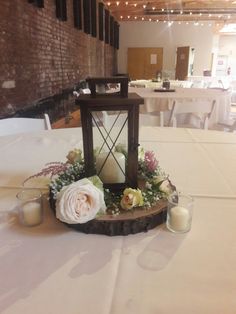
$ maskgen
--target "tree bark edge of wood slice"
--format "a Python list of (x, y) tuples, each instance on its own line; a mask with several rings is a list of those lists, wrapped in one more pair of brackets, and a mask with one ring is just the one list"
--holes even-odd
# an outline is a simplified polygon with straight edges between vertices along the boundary
[[(106, 214), (96, 218), (86, 223), (80, 224), (71, 224), (63, 223), (67, 226), (79, 232), (90, 234), (98, 234), (112, 236), (117, 236), (121, 235), (125, 236), (130, 234), (134, 234), (148, 231), (165, 222), (167, 213), (167, 200), (159, 200), (156, 205), (148, 209), (143, 207), (137, 208), (130, 211), (124, 211), (118, 215), (112, 215)], [(55, 214), (55, 201), (50, 194), (50, 205)]]

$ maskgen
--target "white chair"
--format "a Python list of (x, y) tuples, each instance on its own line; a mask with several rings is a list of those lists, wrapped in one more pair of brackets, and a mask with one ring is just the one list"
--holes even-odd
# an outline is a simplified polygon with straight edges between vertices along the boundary
[(231, 91), (232, 89), (231, 100), (231, 105), (236, 106), (236, 81), (232, 81), (230, 85)]
[(180, 85), (180, 87), (187, 88), (191, 88), (193, 86), (193, 82), (191, 81), (183, 81)]
[(192, 88), (204, 88), (204, 81), (202, 80), (194, 80), (192, 83), (191, 89)]
[(78, 91), (82, 94), (91, 94), (91, 92), (89, 88), (83, 88), (85, 89), (81, 89)]
[(160, 110), (155, 111), (156, 108), (154, 106), (150, 105), (151, 106), (148, 105), (144, 106), (140, 106), (139, 121), (140, 126), (159, 126), (163, 127), (164, 125), (164, 111), (158, 111)]
[(44, 118), (40, 119), (36, 118), (11, 118), (1, 119), (0, 122), (0, 136), (2, 136), (20, 133), (28, 133), (34, 131), (45, 130), (49, 130), (51, 129), (51, 125), (50, 120), (48, 114), (44, 114)]
[[(139, 126), (163, 126), (163, 114), (161, 111), (160, 115), (148, 113), (140, 113), (139, 116)], [(122, 113), (118, 116), (117, 114), (107, 114), (105, 120), (105, 124), (108, 129), (114, 124), (114, 126), (119, 127), (123, 125), (127, 118), (127, 114)]]
[(139, 116), (139, 125), (142, 126), (164, 126), (164, 116), (162, 111), (158, 112), (144, 113), (140, 113)]
[(234, 119), (228, 119), (230, 120), (224, 123), (218, 123), (212, 127), (210, 128), (213, 130), (223, 131), (228, 132), (232, 132), (236, 131), (236, 120)]
[(199, 101), (175, 100), (171, 112), (169, 122), (169, 126), (178, 127), (197, 128), (208, 129), (208, 124), (213, 112), (215, 108), (216, 101), (214, 99), (213, 101), (203, 100), (200, 103)]

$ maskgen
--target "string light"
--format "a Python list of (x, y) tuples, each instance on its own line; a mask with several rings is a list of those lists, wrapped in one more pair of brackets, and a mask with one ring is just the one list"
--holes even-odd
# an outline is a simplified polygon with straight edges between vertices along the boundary
[[(211, 13), (207, 12), (197, 9), (196, 12), (182, 9), (183, 10), (169, 9), (163, 8), (159, 9), (154, 6), (149, 7), (151, 8), (148, 7), (148, 11), (152, 10), (153, 11), (157, 10), (156, 15), (160, 14), (159, 11), (164, 12), (167, 14), (169, 13), (173, 14), (177, 16), (177, 14), (183, 15), (184, 14), (188, 14), (191, 16), (198, 15), (199, 17), (208, 16), (209, 18), (213, 18), (211, 17), (216, 14), (217, 18), (221, 18), (230, 19), (232, 18), (232, 15), (225, 12), (225, 15), (219, 14), (220, 12), (216, 13), (218, 12), (212, 11)], [(122, 1), (115, 1), (113, 2), (110, 1), (106, 2), (107, 6), (111, 6), (115, 4), (118, 6), (122, 4), (123, 2), (127, 6), (129, 5), (135, 7), (135, 8), (139, 6), (139, 3), (135, 2), (136, 3), (130, 3), (130, 1), (120, 2)], [(184, 22), (189, 25), (189, 21), (195, 25), (203, 25), (199, 23), (199, 21), (193, 21), (194, 19), (192, 17), (188, 19), (189, 20)], [(145, 18), (134, 16), (131, 18), (136, 20), (138, 19), (143, 21)], [(159, 22), (161, 20), (154, 18), (155, 19), (150, 18), (147, 18), (146, 20)], [(142, 4), (143, 9), (147, 9), (147, 4)], [(161, 19), (164, 22), (169, 22), (168, 25), (172, 25), (170, 23), (174, 21), (164, 21)], [(129, 19), (132, 17), (130, 15), (126, 17)], [(182, 18), (181, 19), (180, 15), (176, 22), (178, 22), (178, 19), (181, 20)], [(123, 19), (123, 16), (120, 16), (120, 19)], [(201, 17), (201, 19), (199, 18), (200, 21), (203, 20)], [(209, 24), (210, 27), (213, 24)]]

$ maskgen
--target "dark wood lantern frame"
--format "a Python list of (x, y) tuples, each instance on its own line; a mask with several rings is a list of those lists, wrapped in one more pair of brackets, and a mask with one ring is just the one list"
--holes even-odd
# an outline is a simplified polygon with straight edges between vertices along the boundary
[[(82, 127), (85, 170), (86, 177), (96, 174), (94, 157), (93, 122), (92, 112), (97, 111), (127, 111), (128, 133), (127, 143), (128, 145), (128, 151), (126, 173), (126, 179), (125, 183), (104, 184), (104, 186), (112, 191), (117, 192), (128, 186), (133, 188), (137, 188), (138, 174), (138, 149), (139, 143), (138, 139), (139, 129), (139, 105), (143, 103), (143, 98), (134, 93), (127, 94), (127, 97), (124, 97), (123, 90), (126, 82), (128, 89), (128, 77), (112, 77), (110, 78), (90, 78), (87, 80), (90, 86), (92, 86), (93, 90), (92, 95), (80, 95), (76, 102), (80, 107)], [(97, 84), (102, 84), (113, 83), (114, 81), (122, 86), (122, 93), (116, 94), (104, 94), (100, 95), (94, 93), (94, 87)]]

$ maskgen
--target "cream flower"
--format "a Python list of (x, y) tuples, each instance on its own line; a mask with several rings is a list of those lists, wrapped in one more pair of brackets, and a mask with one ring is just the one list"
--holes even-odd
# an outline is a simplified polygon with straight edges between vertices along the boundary
[(123, 209), (127, 209), (128, 210), (134, 208), (132, 207), (142, 206), (143, 204), (143, 199), (141, 191), (138, 189), (126, 188), (123, 193), (123, 196), (121, 200), (120, 204)]
[(82, 151), (79, 149), (75, 149), (71, 151), (70, 151), (66, 157), (67, 158), (69, 163), (73, 164), (78, 161), (80, 162), (82, 159), (81, 154), (82, 156)]
[(62, 188), (62, 189), (58, 194), (56, 204), (56, 217), (62, 221), (70, 224), (85, 223), (90, 220), (94, 219), (98, 212), (105, 212), (106, 206), (104, 200), (104, 194), (101, 190), (94, 186), (92, 182), (86, 178), (80, 180)]
[(173, 191), (173, 189), (168, 179), (167, 179), (163, 181), (159, 187), (159, 190), (164, 193), (168, 195), (172, 193)]
[(153, 182), (154, 184), (158, 184), (161, 183), (161, 182), (166, 180), (166, 177), (160, 175), (158, 176), (157, 176), (153, 178)]

